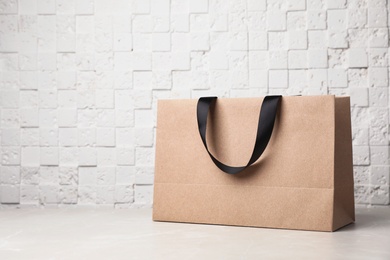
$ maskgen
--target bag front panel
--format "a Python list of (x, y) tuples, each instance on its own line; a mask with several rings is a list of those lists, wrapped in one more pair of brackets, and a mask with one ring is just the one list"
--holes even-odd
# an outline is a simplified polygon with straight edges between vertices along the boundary
[[(334, 182), (334, 143), (335, 121), (334, 96), (322, 96), (320, 97), (283, 97), (271, 139), (264, 153), (256, 163), (238, 175), (230, 175), (223, 172), (216, 167), (207, 153), (199, 135), (196, 116), (196, 100), (183, 100), (159, 101), (158, 108), (153, 220), (280, 228), (331, 231), (333, 222)], [(218, 99), (208, 124), (207, 139), (212, 153), (222, 162), (234, 166), (245, 165), (250, 157), (254, 144), (260, 107), (262, 102), (261, 98), (249, 99)]]

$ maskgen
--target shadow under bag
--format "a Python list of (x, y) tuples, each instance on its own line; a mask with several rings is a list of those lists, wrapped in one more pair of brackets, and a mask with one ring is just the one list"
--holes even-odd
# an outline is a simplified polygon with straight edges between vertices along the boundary
[(153, 218), (156, 221), (166, 221), (307, 230), (334, 231), (355, 221), (350, 104), (350, 97), (336, 97), (332, 95), (323, 96), (268, 96), (264, 98), (234, 98), (218, 99), (214, 97), (205, 97), (198, 100), (158, 100)]

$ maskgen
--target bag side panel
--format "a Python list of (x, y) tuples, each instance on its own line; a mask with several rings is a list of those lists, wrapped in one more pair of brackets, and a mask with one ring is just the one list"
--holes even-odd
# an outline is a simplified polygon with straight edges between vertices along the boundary
[(355, 221), (354, 198), (353, 162), (352, 157), (352, 143), (351, 126), (350, 103), (350, 97), (337, 97), (335, 101), (335, 138), (336, 142), (335, 145), (335, 170), (334, 205), (333, 228), (335, 230), (350, 223)]

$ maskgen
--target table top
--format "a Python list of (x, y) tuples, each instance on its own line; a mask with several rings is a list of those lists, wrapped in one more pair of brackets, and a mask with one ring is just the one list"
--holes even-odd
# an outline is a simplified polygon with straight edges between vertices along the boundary
[(51, 208), (0, 209), (0, 259), (181, 259), (336, 259), (390, 259), (390, 207), (374, 208), (356, 208), (356, 223), (347, 226), (336, 232), (321, 232), (209, 225), (157, 222), (151, 220), (152, 209), (125, 209), (68, 207), (66, 208)]

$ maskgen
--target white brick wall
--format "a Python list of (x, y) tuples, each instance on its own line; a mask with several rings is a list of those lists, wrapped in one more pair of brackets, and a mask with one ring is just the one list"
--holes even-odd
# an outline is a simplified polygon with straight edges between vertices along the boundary
[(354, 158), (357, 202), (363, 204), (389, 204), (389, 23), (389, 6), (385, 0), (162, 0), (0, 0), (0, 205), (13, 204), (43, 205), (52, 204), (106, 204), (121, 208), (150, 206), (152, 201), (156, 100), (160, 98), (193, 98), (212, 94), (224, 97), (244, 97), (270, 94), (324, 94), (351, 95), (352, 107)]

